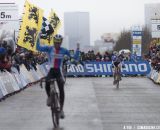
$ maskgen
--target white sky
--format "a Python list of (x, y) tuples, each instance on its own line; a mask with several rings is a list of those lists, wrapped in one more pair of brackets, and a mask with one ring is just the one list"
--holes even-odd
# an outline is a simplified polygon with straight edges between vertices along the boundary
[[(62, 26), (59, 32), (63, 34), (63, 14), (64, 12), (75, 11), (86, 11), (90, 13), (90, 22), (91, 44), (93, 44), (93, 40), (100, 39), (100, 37), (103, 33), (112, 32), (120, 32), (123, 28), (128, 29), (133, 25), (138, 24), (143, 25), (144, 23), (144, 4), (147, 3), (160, 3), (160, 0), (28, 0), (32, 3), (44, 9), (45, 13), (46, 18), (47, 17), (52, 7), (55, 10), (57, 14), (60, 18), (62, 22)], [(21, 15), (23, 8), (23, 7), (25, 0), (0, 0), (0, 2), (12, 2), (10, 1), (16, 2), (19, 6), (19, 11)]]

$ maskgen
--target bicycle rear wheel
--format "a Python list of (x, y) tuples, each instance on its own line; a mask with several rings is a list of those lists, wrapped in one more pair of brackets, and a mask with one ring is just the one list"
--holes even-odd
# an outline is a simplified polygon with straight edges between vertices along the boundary
[(59, 112), (58, 108), (59, 110), (58, 103), (58, 97), (57, 96), (59, 95), (54, 94), (53, 98), (51, 99), (53, 100), (51, 108), (52, 116), (52, 120), (54, 127), (55, 128), (59, 127)]
[(117, 90), (119, 87), (119, 80), (115, 81), (117, 82), (116, 85)]

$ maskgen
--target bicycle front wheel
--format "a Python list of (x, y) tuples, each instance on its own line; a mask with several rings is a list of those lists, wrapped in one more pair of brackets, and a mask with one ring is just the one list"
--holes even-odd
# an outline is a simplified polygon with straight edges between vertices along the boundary
[(52, 99), (53, 100), (52, 104), (53, 103), (51, 107), (52, 117), (53, 124), (56, 129), (59, 125), (59, 112), (58, 108), (59, 110), (58, 103), (58, 98), (56, 94), (55, 93)]
[(54, 112), (56, 111), (52, 109), (52, 119), (54, 127), (55, 128), (59, 127), (59, 113), (58, 112)]

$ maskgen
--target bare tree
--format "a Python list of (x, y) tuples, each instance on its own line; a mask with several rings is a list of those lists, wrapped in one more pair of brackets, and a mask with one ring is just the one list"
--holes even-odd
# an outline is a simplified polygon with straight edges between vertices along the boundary
[[(116, 44), (114, 48), (114, 50), (117, 50), (118, 51), (122, 49), (127, 49), (131, 50), (132, 46), (132, 40), (131, 31), (129, 30), (123, 30), (120, 35)], [(151, 36), (151, 34), (148, 28), (147, 27), (143, 27), (142, 32), (142, 54), (147, 53), (147, 52), (149, 48), (149, 44), (152, 39)]]
[(132, 44), (131, 38), (131, 34), (130, 30), (123, 30), (120, 35), (114, 48), (114, 50), (118, 51), (122, 49), (127, 49), (131, 50), (131, 42)]
[(151, 34), (148, 28), (145, 26), (144, 28), (143, 26), (142, 33), (142, 55), (148, 52), (149, 48), (150, 41), (152, 40)]

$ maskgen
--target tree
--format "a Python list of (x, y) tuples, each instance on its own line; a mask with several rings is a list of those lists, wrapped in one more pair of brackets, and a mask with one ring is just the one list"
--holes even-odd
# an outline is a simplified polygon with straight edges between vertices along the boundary
[[(122, 49), (127, 49), (131, 50), (132, 46), (132, 40), (131, 31), (129, 30), (123, 30), (120, 35), (116, 44), (114, 48), (114, 50), (117, 50), (118, 51)], [(142, 29), (142, 42), (141, 40), (142, 44), (142, 55), (148, 52), (150, 42), (152, 39), (151, 34), (149, 30), (145, 25)]]
[(144, 28), (143, 26), (142, 33), (142, 55), (148, 52), (149, 48), (149, 45), (152, 39), (151, 34), (148, 28), (145, 26)]
[(114, 48), (114, 50), (118, 51), (122, 49), (127, 49), (131, 50), (132, 41), (131, 36), (131, 31), (129, 30), (123, 30), (118, 38), (118, 39)]

